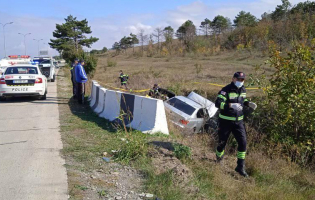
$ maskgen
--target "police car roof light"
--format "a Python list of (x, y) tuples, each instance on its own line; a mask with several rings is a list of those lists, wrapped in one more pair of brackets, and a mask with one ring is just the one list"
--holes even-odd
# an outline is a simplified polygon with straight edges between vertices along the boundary
[(14, 59), (18, 58), (18, 55), (12, 55), (8, 56), (10, 59)]

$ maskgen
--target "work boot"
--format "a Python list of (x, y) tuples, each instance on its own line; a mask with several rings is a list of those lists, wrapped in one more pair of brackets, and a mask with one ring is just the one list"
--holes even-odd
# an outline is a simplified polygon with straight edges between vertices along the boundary
[(224, 155), (221, 157), (220, 157), (216, 155), (216, 161), (217, 163), (221, 163), (224, 157)]
[(241, 175), (245, 177), (248, 177), (249, 176), (245, 170), (245, 160), (241, 159), (238, 159), (237, 164), (237, 168), (236, 166), (235, 171), (239, 173)]

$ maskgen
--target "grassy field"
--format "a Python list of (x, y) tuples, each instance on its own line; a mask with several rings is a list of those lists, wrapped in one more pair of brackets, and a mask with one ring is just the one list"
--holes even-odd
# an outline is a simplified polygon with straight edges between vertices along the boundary
[[(138, 199), (141, 192), (152, 193), (156, 197), (164, 200), (219, 199), (225, 200), (252, 199), (262, 200), (285, 199), (290, 200), (315, 199), (315, 174), (308, 169), (302, 169), (295, 164), (282, 159), (281, 155), (270, 158), (266, 156), (265, 148), (260, 145), (250, 145), (246, 162), (250, 178), (243, 178), (233, 171), (236, 165), (235, 141), (231, 139), (228, 144), (227, 155), (223, 163), (218, 165), (215, 161), (216, 134), (184, 134), (169, 123), (170, 136), (156, 135), (150, 136), (134, 131), (115, 128), (106, 120), (98, 117), (90, 109), (88, 105), (81, 106), (71, 99), (71, 90), (68, 69), (62, 69), (58, 78), (58, 90), (62, 137), (64, 144), (63, 154), (66, 160), (69, 182), (69, 190), (71, 199), (105, 199), (114, 198), (117, 193), (122, 194), (126, 193), (125, 199)], [(171, 89), (178, 94), (184, 94), (192, 90), (199, 90), (203, 95), (213, 98), (220, 88), (208, 85), (206, 83), (228, 84), (234, 71), (243, 71), (248, 74), (254, 73), (254, 67), (263, 63), (266, 58), (261, 56), (226, 52), (216, 56), (206, 57), (190, 57), (166, 58), (146, 57), (136, 58), (126, 55), (99, 57), (99, 64), (94, 77), (102, 86), (109, 85), (119, 87), (118, 73), (120, 69), (130, 76), (130, 89), (144, 89), (149, 88), (155, 83), (159, 83), (162, 87)], [(110, 164), (103, 161), (104, 151), (114, 160)], [(247, 125), (249, 133), (249, 143), (255, 132)], [(253, 96), (262, 94), (253, 90), (248, 93)], [(112, 150), (119, 150), (119, 153), (110, 153)], [(196, 64), (201, 67), (201, 71), (197, 70)], [(205, 84), (193, 84), (197, 81)], [(135, 196), (131, 194), (131, 190), (135, 192)], [(123, 187), (118, 185), (122, 183)]]
[[(224, 52), (218, 55), (206, 57), (187, 56), (185, 57), (136, 57), (122, 54), (114, 57), (110, 53), (105, 56), (100, 56), (99, 58), (98, 67), (95, 74), (94, 79), (101, 83), (117, 87), (121, 86), (118, 78), (119, 76), (119, 70), (123, 70), (125, 74), (129, 74), (129, 87), (134, 90), (141, 89), (150, 89), (156, 82), (163, 88), (167, 88), (180, 95), (193, 90), (203, 91), (205, 93), (217, 93), (220, 87), (210, 85), (206, 83), (213, 83), (223, 85), (229, 84), (235, 71), (244, 71), (248, 76), (248, 83), (250, 83), (249, 75), (256, 76), (255, 68), (256, 66), (263, 65), (263, 67), (268, 73), (271, 69), (263, 64), (267, 57), (253, 54), (253, 55), (243, 52)], [(260, 94), (260, 91), (249, 90), (249, 95)]]

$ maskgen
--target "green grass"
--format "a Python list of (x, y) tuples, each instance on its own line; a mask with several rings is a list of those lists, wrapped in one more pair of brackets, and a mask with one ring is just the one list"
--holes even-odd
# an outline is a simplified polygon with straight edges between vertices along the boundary
[[(101, 158), (104, 151), (109, 153), (113, 150), (120, 150), (118, 154), (114, 155), (115, 161), (125, 165), (131, 166), (139, 170), (143, 175), (145, 179), (143, 187), (146, 192), (154, 194), (159, 198), (164, 200), (207, 199), (220, 199), (224, 200), (237, 199), (248, 199), (271, 200), (275, 199), (296, 200), (304, 200), (315, 199), (315, 176), (313, 172), (303, 169), (289, 162), (278, 159), (270, 159), (256, 150), (249, 155), (247, 159), (247, 167), (251, 176), (247, 179), (241, 177), (234, 173), (236, 163), (234, 155), (227, 155), (225, 167), (218, 165), (211, 161), (199, 159), (192, 156), (192, 160), (184, 163), (192, 172), (193, 176), (187, 185), (179, 185), (176, 180), (178, 179), (171, 169), (163, 173), (157, 173), (156, 168), (152, 163), (152, 159), (148, 153), (152, 151), (153, 146), (149, 144), (152, 141), (167, 141), (173, 143), (180, 143), (185, 145), (175, 145), (175, 150), (174, 154), (179, 158), (186, 158), (196, 153), (196, 149), (190, 146), (192, 137), (185, 137), (173, 130), (174, 134), (167, 136), (161, 134), (149, 135), (145, 135), (137, 131), (129, 131), (127, 132), (113, 128), (112, 124), (96, 115), (87, 105), (82, 106), (70, 99), (71, 95), (70, 86), (63, 88), (64, 82), (58, 80), (58, 95), (64, 104), (60, 104), (60, 109), (61, 129), (64, 148), (62, 152), (66, 159), (76, 161), (71, 164), (67, 163), (67, 167), (69, 179), (69, 190), (71, 194), (71, 199), (85, 199), (84, 193), (88, 188), (86, 187), (87, 183), (82, 182), (78, 182), (78, 178), (72, 173), (78, 171), (83, 172), (88, 175), (92, 172), (101, 168), (104, 166), (104, 162)], [(202, 139), (197, 141), (198, 147), (202, 147), (206, 149), (208, 153), (214, 153), (213, 149)], [(95, 191), (96, 197), (103, 197), (108, 193), (105, 187), (101, 190)], [(189, 190), (190, 187), (198, 188), (198, 192), (192, 193)], [(65, 77), (68, 81), (69, 76), (65, 73)], [(126, 141), (122, 141), (121, 138), (126, 138)]]

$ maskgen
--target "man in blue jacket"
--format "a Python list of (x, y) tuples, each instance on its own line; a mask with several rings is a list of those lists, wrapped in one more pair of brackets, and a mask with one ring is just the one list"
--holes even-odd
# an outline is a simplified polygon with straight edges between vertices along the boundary
[(78, 101), (81, 105), (82, 104), (84, 103), (85, 89), (85, 83), (86, 83), (88, 79), (84, 68), (85, 61), (84, 60), (80, 60), (80, 61), (76, 67), (75, 68), (75, 78), (77, 85), (77, 95)]
[(79, 59), (76, 58), (72, 64), (70, 69), (71, 75), (71, 79), (73, 87), (73, 97), (76, 98), (76, 89), (77, 89), (75, 77), (75, 67), (78, 65)]

